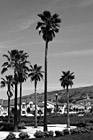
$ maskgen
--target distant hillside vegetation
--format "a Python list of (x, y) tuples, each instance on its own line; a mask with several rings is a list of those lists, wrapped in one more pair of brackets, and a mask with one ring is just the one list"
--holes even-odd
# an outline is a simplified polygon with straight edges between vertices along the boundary
[[(70, 102), (73, 102), (74, 103), (78, 101), (86, 98), (88, 94), (88, 97), (89, 95), (90, 99), (93, 99), (93, 86), (87, 86), (89, 87), (85, 87), (73, 88), (69, 90), (70, 96)], [(66, 102), (67, 97), (66, 92), (65, 90), (54, 90), (56, 91), (52, 91), (47, 93), (47, 97), (48, 101), (55, 102), (56, 100), (56, 99), (55, 95), (58, 94), (58, 101), (62, 103)], [(22, 97), (22, 102), (26, 102), (27, 103), (31, 101), (35, 102), (34, 101), (34, 92), (33, 94), (27, 95)], [(37, 102), (40, 102), (44, 100), (44, 93), (37, 93)], [(19, 97), (18, 99), (18, 104), (19, 102)], [(14, 100), (13, 98), (12, 100)]]
[[(78, 102), (76, 101), (81, 100), (87, 98), (87, 94), (91, 100), (92, 98), (93, 100), (93, 86), (87, 86), (89, 87), (85, 87), (73, 88), (69, 90), (70, 98), (70, 102)], [(58, 101), (64, 103), (62, 102), (66, 102), (67, 99), (66, 90), (61, 90), (57, 91), (53, 91), (48, 93), (48, 100), (53, 101), (55, 101), (56, 100), (55, 95), (56, 94), (58, 94)]]

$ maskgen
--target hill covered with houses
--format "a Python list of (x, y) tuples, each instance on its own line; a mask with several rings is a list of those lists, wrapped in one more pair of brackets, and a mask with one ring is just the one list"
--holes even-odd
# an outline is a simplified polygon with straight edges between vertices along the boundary
[[(88, 86), (86, 87), (82, 87), (69, 89), (69, 93), (70, 95), (69, 100), (71, 103), (75, 103), (85, 100), (87, 97), (88, 95), (88, 99), (89, 97), (91, 101), (93, 98), (93, 86)], [(48, 101), (52, 102), (56, 102), (56, 93), (58, 98), (58, 102), (63, 103), (65, 103), (67, 98), (66, 91), (64, 90), (54, 90), (56, 91), (51, 91), (47, 93), (47, 95)], [(32, 94), (30, 94), (22, 97), (22, 102), (28, 103), (28, 102), (32, 101), (34, 104), (34, 93)], [(44, 99), (44, 93), (37, 93), (37, 102), (42, 102)], [(3, 100), (4, 105), (8, 104), (7, 103), (7, 100)], [(11, 99), (11, 104), (14, 104), (14, 99)], [(0, 104), (2, 104), (2, 99), (0, 99)], [(18, 105), (19, 103), (19, 97), (18, 99)]]
[[(90, 104), (92, 108), (93, 106), (93, 86), (89, 86), (87, 87), (73, 88), (69, 90), (70, 98), (69, 97), (70, 105), (72, 107), (70, 107), (73, 111), (73, 107), (77, 109), (78, 108), (82, 109), (82, 107), (84, 111), (85, 108), (87, 104), (88, 106), (86, 107), (90, 107)], [(65, 109), (66, 108), (65, 104), (67, 100), (67, 97), (66, 90), (55, 90), (57, 91), (52, 91), (47, 93), (47, 100), (48, 100), (47, 104), (48, 106), (46, 107), (54, 109), (56, 106), (57, 104), (62, 109), (61, 111)], [(25, 95), (27, 96), (22, 96), (22, 114), (26, 114), (27, 112), (27, 108), (29, 108), (33, 110), (34, 108), (34, 101), (35, 103), (34, 92), (33, 94)], [(43, 113), (44, 109), (44, 93), (37, 93), (37, 106), (41, 108)], [(8, 100), (6, 100), (0, 99), (0, 114), (4, 113), (7, 114), (8, 104)], [(10, 103), (10, 107), (11, 109), (14, 108), (14, 99), (11, 99)], [(19, 106), (19, 97), (17, 102), (18, 104)], [(56, 97), (57, 95), (57, 99)]]

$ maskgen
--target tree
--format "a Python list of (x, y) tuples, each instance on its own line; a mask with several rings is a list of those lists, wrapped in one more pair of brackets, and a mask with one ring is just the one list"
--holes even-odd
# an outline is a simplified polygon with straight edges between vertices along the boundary
[(8, 55), (6, 54), (2, 55), (7, 59), (6, 63), (5, 61), (2, 66), (3, 68), (1, 72), (2, 74), (6, 72), (8, 69), (12, 69), (14, 73), (14, 77), (15, 87), (15, 106), (14, 104), (15, 108), (14, 111), (15, 109), (14, 114), (14, 131), (18, 131), (18, 125), (17, 121), (18, 123), (17, 118), (17, 96), (18, 90), (17, 92), (18, 88), (18, 82), (19, 78), (18, 80), (19, 74), (19, 69), (20, 65), (19, 67), (20, 63), (24, 60), (23, 59), (20, 54), (21, 53), (21, 49), (19, 52), (17, 49), (13, 49), (15, 50), (8, 51)]
[(37, 29), (39, 29), (39, 34), (43, 33), (42, 34), (43, 39), (45, 42), (45, 75), (44, 90), (44, 131), (47, 131), (47, 60), (48, 44), (51, 40), (52, 41), (55, 36), (55, 33), (58, 33), (60, 25), (59, 27), (59, 23), (61, 22), (61, 19), (60, 19), (58, 14), (56, 13), (53, 15), (50, 14), (52, 13), (48, 11), (44, 11), (43, 14), (38, 14), (39, 18), (40, 16), (41, 22), (38, 22), (36, 28)]
[(13, 93), (12, 94), (13, 88), (13, 76), (11, 75), (7, 75), (9, 76), (5, 76), (5, 79), (3, 78), (0, 79), (2, 80), (0, 86), (1, 84), (1, 88), (5, 87), (6, 86), (7, 86), (7, 90), (8, 102), (8, 122), (10, 122), (10, 98), (12, 97)]
[(73, 71), (71, 74), (70, 71), (65, 71), (67, 72), (63, 71), (62, 70), (62, 75), (60, 79), (59, 79), (61, 83), (61, 86), (65, 89), (66, 87), (67, 97), (67, 128), (70, 128), (70, 124), (69, 111), (69, 91), (68, 90), (70, 89), (68, 89), (70, 85), (72, 88), (73, 83), (73, 79), (75, 79), (75, 75), (74, 77), (73, 73), (74, 75)]
[(37, 82), (41, 80), (42, 78), (43, 80), (43, 73), (42, 75), (43, 71), (41, 71), (42, 67), (43, 66), (37, 66), (37, 64), (33, 65), (35, 66), (30, 65), (30, 71), (29, 76), (31, 79), (31, 81), (34, 81), (35, 91), (35, 126), (33, 127), (37, 128), (37, 96), (36, 92), (37, 86)]
[(27, 64), (31, 63), (28, 61), (27, 62), (28, 54), (23, 51), (20, 51), (20, 54), (21, 60), (19, 64), (18, 73), (18, 81), (20, 84), (20, 97), (19, 110), (19, 123), (21, 123), (21, 109), (22, 95), (22, 82), (23, 84), (24, 80), (25, 82), (28, 77), (29, 68), (28, 68)]

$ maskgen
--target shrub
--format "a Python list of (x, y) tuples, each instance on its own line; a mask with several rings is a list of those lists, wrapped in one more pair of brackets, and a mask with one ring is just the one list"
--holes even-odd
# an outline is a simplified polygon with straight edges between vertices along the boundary
[(86, 127), (85, 128), (85, 132), (90, 133), (90, 129)]
[(91, 130), (93, 130), (93, 126), (91, 126)]
[(90, 133), (91, 128), (87, 127), (78, 127), (74, 129), (73, 129), (70, 130), (71, 135), (72, 134), (83, 133), (87, 133), (85, 132)]
[(77, 127), (85, 127), (87, 124), (85, 120), (81, 120), (78, 124), (77, 122)]
[(81, 127), (81, 133), (85, 133), (86, 132), (85, 128)]
[(12, 140), (16, 139), (15, 134), (11, 132), (10, 132), (8, 136), (5, 138), (8, 140)]
[(63, 131), (65, 136), (66, 135), (71, 134), (69, 129), (64, 129)]
[(54, 134), (53, 131), (45, 131), (44, 134), (45, 137), (53, 137)]
[(55, 133), (56, 137), (63, 136), (64, 134), (64, 132), (62, 131), (56, 130)]
[(78, 133), (78, 129), (76, 127), (75, 129), (71, 129), (70, 132), (72, 134), (77, 134)]
[(24, 139), (28, 138), (27, 139), (30, 137), (27, 132), (22, 132), (19, 134), (19, 138)]
[(54, 134), (53, 131), (46, 131), (44, 132), (40, 131), (36, 131), (34, 135), (36, 138), (42, 138), (49, 137), (53, 137)]
[(78, 134), (79, 133), (85, 133), (85, 131), (86, 131), (84, 127), (77, 127)]
[(22, 122), (18, 124), (18, 129), (26, 129), (25, 124), (26, 123)]
[(86, 126), (86, 129), (90, 131), (91, 130), (91, 126)]
[(14, 125), (11, 123), (6, 122), (2, 122), (1, 124), (0, 122), (0, 131), (12, 131), (14, 129)]
[(44, 138), (45, 137), (44, 132), (40, 131), (36, 131), (34, 135), (36, 138)]
[(54, 132), (52, 131), (48, 131), (50, 137), (53, 137), (54, 136)]

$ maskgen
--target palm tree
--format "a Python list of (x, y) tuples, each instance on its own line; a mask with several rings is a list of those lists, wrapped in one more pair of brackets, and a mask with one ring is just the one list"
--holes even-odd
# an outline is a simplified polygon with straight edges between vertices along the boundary
[[(10, 122), (10, 98), (11, 98), (13, 94), (12, 95), (13, 87), (13, 76), (11, 75), (7, 75), (9, 76), (5, 76), (5, 80), (4, 78), (1, 78), (2, 82), (1, 80), (1, 88), (5, 87), (6, 86), (7, 86), (7, 90), (8, 102), (8, 122)], [(12, 90), (12, 91), (11, 92), (11, 90)]]
[(22, 95), (22, 84), (25, 80), (26, 82), (26, 80), (28, 77), (29, 67), (28, 69), (27, 64), (31, 63), (28, 61), (27, 60), (28, 56), (29, 57), (27, 53), (24, 53), (24, 51), (20, 51), (21, 60), (19, 65), (18, 72), (18, 80), (20, 84), (20, 97), (19, 110), (19, 123), (21, 123), (21, 109)]
[(43, 74), (42, 76), (43, 71), (41, 71), (42, 67), (43, 66), (37, 66), (37, 64), (33, 65), (35, 66), (30, 65), (30, 71), (29, 76), (31, 79), (31, 81), (34, 81), (35, 91), (35, 126), (33, 127), (37, 128), (37, 96), (36, 92), (37, 86), (37, 82), (41, 80), (42, 78), (43, 80)]
[(3, 74), (4, 73), (9, 69), (13, 69), (14, 73), (15, 88), (15, 106), (14, 104), (15, 108), (15, 111), (14, 114), (15, 112), (14, 117), (14, 131), (18, 131), (17, 115), (17, 95), (18, 91), (17, 93), (18, 87), (18, 82), (19, 72), (18, 74), (19, 70), (20, 64), (23, 60), (23, 57), (21, 57), (21, 51), (22, 53), (21, 49), (19, 52), (17, 49), (13, 49), (15, 50), (8, 51), (8, 55), (4, 54), (6, 55), (2, 55), (7, 59), (6, 63), (5, 61), (2, 66), (3, 68), (1, 72)]
[(43, 40), (45, 41), (45, 75), (44, 90), (44, 131), (47, 131), (47, 60), (48, 44), (51, 40), (52, 41), (55, 36), (55, 33), (58, 33), (60, 25), (59, 27), (59, 23), (61, 22), (61, 19), (60, 19), (58, 14), (54, 13), (56, 14), (52, 15), (51, 16), (51, 12), (47, 11), (44, 11), (43, 14), (39, 14), (37, 15), (41, 18), (41, 22), (38, 22), (36, 28), (37, 29), (39, 29), (39, 34), (42, 33)]
[(61, 83), (61, 86), (65, 89), (66, 87), (67, 95), (67, 128), (70, 128), (70, 124), (69, 111), (69, 94), (68, 89), (69, 91), (69, 86), (71, 86), (72, 88), (73, 83), (73, 79), (75, 79), (75, 78), (74, 74), (73, 76), (74, 72), (70, 73), (70, 71), (65, 71), (67, 72), (63, 71), (62, 70), (62, 75), (60, 79), (59, 79)]

